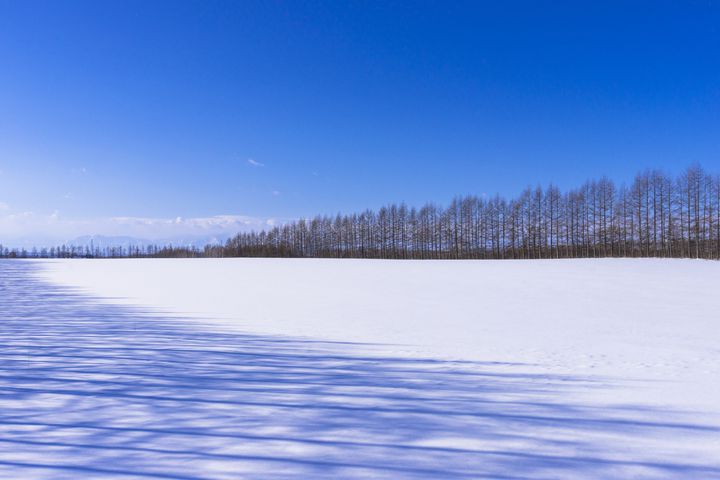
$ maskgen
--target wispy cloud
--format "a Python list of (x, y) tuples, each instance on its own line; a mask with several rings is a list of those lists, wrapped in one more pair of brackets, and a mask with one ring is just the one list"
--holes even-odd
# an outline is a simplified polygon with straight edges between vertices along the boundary
[(2, 235), (0, 243), (17, 244), (21, 239), (23, 245), (34, 244), (38, 246), (46, 246), (70, 241), (77, 237), (93, 235), (134, 237), (149, 240), (163, 240), (180, 237), (219, 235), (232, 235), (240, 232), (263, 229), (278, 223), (276, 219), (255, 217), (240, 215), (219, 215), (204, 217), (137, 217), (65, 218), (56, 211), (50, 214), (40, 214), (28, 211), (13, 213), (0, 207), (0, 231)]
[(0, 202), (0, 211), (6, 211), (10, 209), (10, 207), (7, 203), (3, 202)]
[(247, 161), (248, 164), (253, 167), (263, 167), (266, 165), (251, 158), (248, 158)]
[(274, 196), (276, 196), (276, 197), (281, 195), (281, 192), (278, 190), (274, 190), (270, 193)]
[(237, 215), (215, 215), (217, 216), (182, 218), (184, 217), (166, 218), (140, 217), (111, 217), (102, 221), (108, 225), (118, 226), (124, 229), (149, 229), (194, 233), (218, 232), (232, 230), (245, 230), (260, 227), (267, 225), (267, 220), (254, 217)]

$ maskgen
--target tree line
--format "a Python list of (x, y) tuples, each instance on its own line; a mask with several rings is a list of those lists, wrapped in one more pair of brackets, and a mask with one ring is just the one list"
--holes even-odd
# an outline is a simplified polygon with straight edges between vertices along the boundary
[(563, 192), (555, 186), (528, 188), (514, 198), (475, 196), (458, 197), (445, 207), (430, 203), (418, 208), (397, 204), (347, 215), (323, 216), (299, 220), (265, 230), (238, 234), (223, 245), (208, 245), (204, 249), (175, 247), (149, 247), (107, 252), (95, 252), (80, 249), (80, 256), (196, 257), (296, 257), (406, 259), (532, 259), (610, 257), (662, 257), (720, 259), (720, 176), (707, 173), (697, 164), (675, 177), (656, 170), (639, 173), (631, 184), (618, 186), (608, 177), (586, 182), (580, 187)]
[(376, 211), (368, 210), (360, 213), (302, 219), (264, 231), (238, 234), (223, 246), (211, 249), (212, 256), (252, 256), (403, 259), (528, 259), (606, 257), (678, 257), (720, 259), (720, 176), (707, 173), (696, 164), (674, 179), (660, 171), (646, 171), (637, 175), (631, 185), (617, 187), (611, 179), (603, 178), (587, 182), (577, 188), (562, 193), (556, 186), (528, 188), (515, 198), (472, 196), (457, 197), (445, 208), (430, 203), (416, 209), (403, 204), (391, 204)]
[(205, 251), (211, 246), (200, 249), (196, 247), (174, 246), (170, 245), (162, 246), (154, 245), (132, 246), (110, 246), (98, 247), (91, 245), (80, 246), (76, 245), (64, 245), (48, 248), (8, 248), (0, 244), (0, 258), (13, 259), (49, 258), (54, 259), (83, 258), (184, 258), (208, 256)]

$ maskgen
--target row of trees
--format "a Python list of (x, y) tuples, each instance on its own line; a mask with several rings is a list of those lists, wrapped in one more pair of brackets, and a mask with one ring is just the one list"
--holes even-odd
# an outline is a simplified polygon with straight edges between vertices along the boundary
[(658, 171), (648, 171), (638, 174), (631, 185), (618, 187), (608, 178), (587, 182), (578, 188), (563, 193), (555, 186), (528, 188), (515, 198), (465, 196), (455, 199), (445, 209), (430, 203), (418, 209), (401, 204), (349, 215), (325, 216), (299, 220), (264, 231), (238, 234), (223, 245), (208, 245), (203, 249), (153, 246), (147, 247), (96, 249), (85, 247), (68, 247), (32, 252), (0, 251), (6, 256), (71, 257), (292, 257), (415, 259), (512, 259), (610, 257), (679, 257), (720, 259), (720, 176), (708, 174), (697, 164), (675, 178)]
[(700, 166), (693, 166), (675, 179), (659, 171), (648, 171), (638, 174), (631, 185), (618, 187), (608, 178), (587, 182), (578, 188), (563, 193), (555, 186), (528, 188), (515, 198), (465, 196), (455, 199), (445, 209), (430, 203), (418, 209), (401, 204), (350, 215), (319, 216), (309, 220), (303, 219), (265, 231), (239, 234), (220, 247), (207, 249), (206, 254), (214, 256), (257, 256), (414, 259), (510, 259), (608, 257), (682, 257), (720, 259), (720, 176), (707, 174)]
[(195, 247), (182, 247), (149, 245), (143, 246), (110, 246), (98, 247), (92, 246), (62, 245), (58, 247), (46, 248), (12, 248), (3, 247), (0, 243), (0, 258), (98, 258), (118, 258), (179, 257), (196, 257), (209, 256), (209, 250), (213, 247), (209, 246), (202, 250)]

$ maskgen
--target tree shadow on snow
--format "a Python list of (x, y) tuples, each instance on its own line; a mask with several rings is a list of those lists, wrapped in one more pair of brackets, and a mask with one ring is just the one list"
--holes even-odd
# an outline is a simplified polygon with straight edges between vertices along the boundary
[(522, 365), (413, 359), (358, 353), (353, 345), (279, 337), (205, 331), (183, 320), (107, 304), (37, 280), (35, 262), (0, 261), (0, 478), (151, 478), (170, 479), (403, 478), (584, 479), (617, 478), (720, 478), (720, 464), (711, 450), (720, 436), (720, 427), (693, 423), (692, 415), (637, 407), (600, 408), (570, 402), (573, 391), (612, 387), (595, 379), (531, 373)]

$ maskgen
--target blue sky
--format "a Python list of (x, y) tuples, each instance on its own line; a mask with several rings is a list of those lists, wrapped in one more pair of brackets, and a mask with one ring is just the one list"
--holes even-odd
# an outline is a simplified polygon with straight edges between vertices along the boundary
[(426, 201), (444, 203), (460, 193), (515, 195), (524, 186), (553, 182), (565, 189), (602, 174), (623, 182), (642, 169), (660, 167), (674, 174), (694, 162), (720, 173), (720, 2), (273, 2), (151, 1), (55, 2), (0, 0), (0, 238), (69, 238), (83, 234), (124, 234), (161, 238), (173, 235), (231, 231), (318, 213), (350, 212), (401, 201), (418, 205)]

